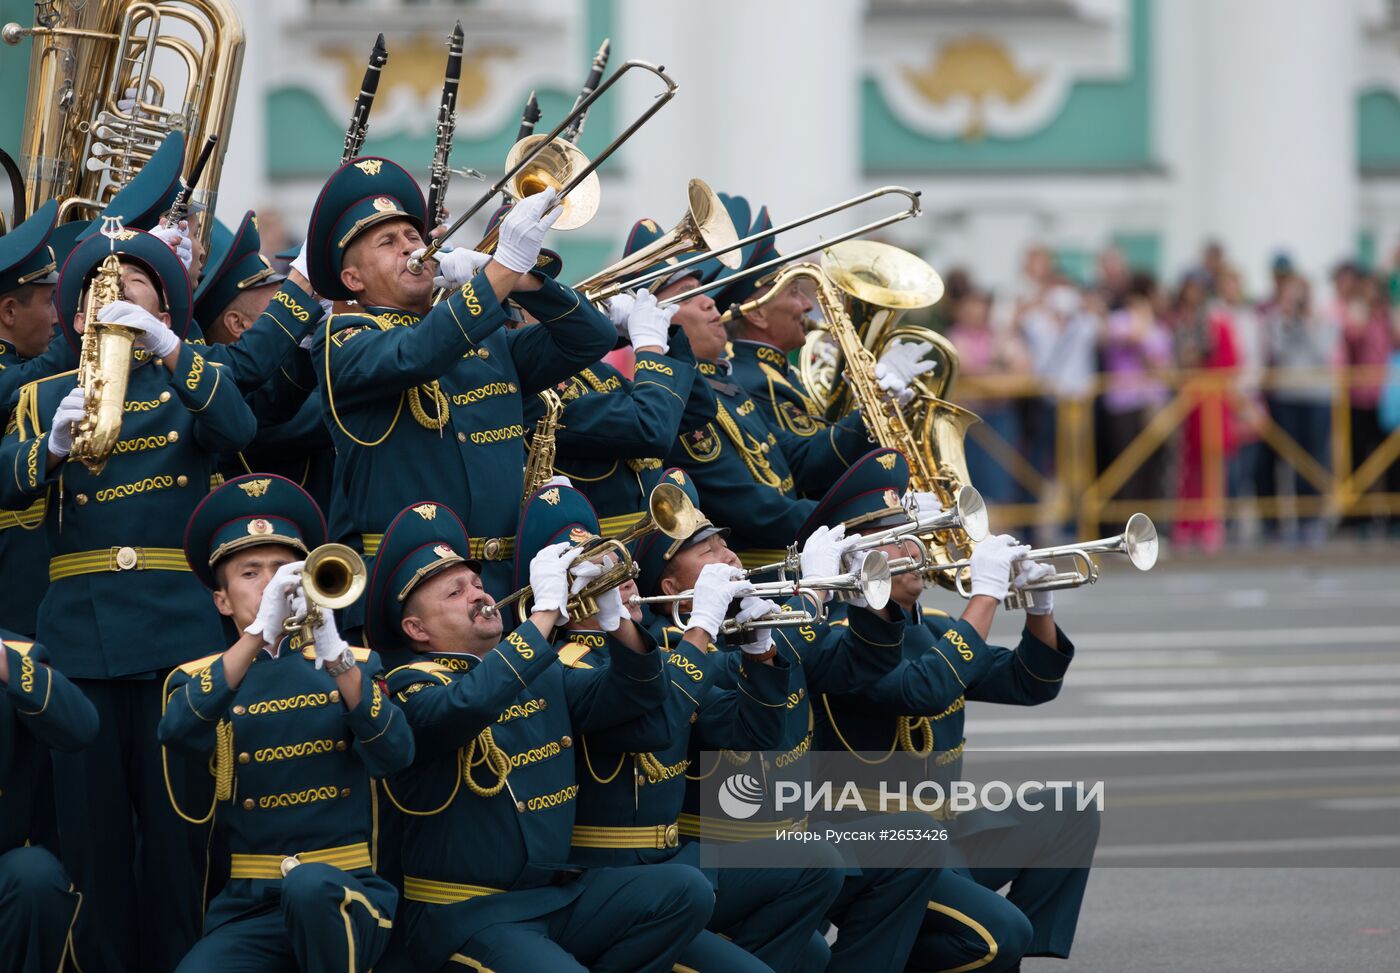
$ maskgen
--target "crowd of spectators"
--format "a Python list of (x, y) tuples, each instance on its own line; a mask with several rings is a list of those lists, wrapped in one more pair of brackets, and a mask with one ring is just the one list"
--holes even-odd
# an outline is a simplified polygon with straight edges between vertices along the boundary
[[(1375, 451), (1389, 434), (1380, 403), (1387, 365), (1400, 343), (1400, 249), (1390, 273), (1377, 272), (1350, 261), (1333, 268), (1325, 291), (1317, 291), (1284, 252), (1273, 258), (1269, 293), (1252, 298), (1220, 244), (1210, 244), (1196, 267), (1171, 286), (1128, 264), (1116, 248), (1099, 253), (1092, 281), (1076, 281), (1058, 267), (1049, 249), (1036, 245), (1025, 254), (1021, 281), (1007, 293), (994, 295), (964, 270), (951, 270), (933, 322), (958, 348), (962, 370), (953, 398), (981, 415), (988, 429), (968, 437), (968, 465), (975, 484), (994, 503), (1045, 502), (1068, 480), (1055, 466), (1067, 455), (1092, 457), (1090, 475), (1102, 473), (1127, 449), (1130, 470), (1115, 498), (1183, 501), (1168, 526), (1173, 543), (1216, 550), (1232, 539), (1254, 543), (1262, 537), (1316, 545), (1335, 529), (1382, 537), (1400, 527), (1380, 506), (1363, 504), (1341, 519), (1317, 498), (1339, 452), (1332, 442), (1334, 428), (1348, 431), (1351, 471)], [(1093, 436), (1092, 451), (1064, 452), (1061, 413), (1072, 399)], [(1151, 449), (1143, 432), (1195, 377), (1193, 396), (1159, 423), (1182, 420)], [(1369, 487), (1369, 493), (1400, 493), (1400, 464), (1394, 463)], [(1213, 505), (1189, 502), (1223, 494), (1232, 500), (1227, 517)], [(1039, 476), (1015, 470), (1022, 456)], [(1346, 403), (1348, 416), (1333, 416), (1337, 403)]]

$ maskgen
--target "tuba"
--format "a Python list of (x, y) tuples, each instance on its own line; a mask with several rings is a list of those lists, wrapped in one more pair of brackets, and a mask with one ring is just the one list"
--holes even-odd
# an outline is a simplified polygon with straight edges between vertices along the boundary
[[(70, 458), (79, 460), (95, 476), (102, 472), (120, 436), (133, 347), (136, 333), (132, 328), (98, 322), (99, 313), (110, 304), (122, 299), (121, 264), (113, 252), (103, 260), (89, 285), (84, 307), (84, 330), (81, 340), (77, 373), (78, 386), (85, 390), (84, 413), (75, 424)], [(114, 242), (122, 231), (120, 219), (104, 216), (102, 234)]]
[[(931, 306), (941, 298), (944, 289), (941, 278), (927, 262), (902, 249), (882, 243), (856, 240), (825, 247), (821, 261), (822, 271), (841, 295), (845, 309), (863, 345), (878, 361), (894, 344), (922, 342), (932, 343), (936, 368), (915, 380), (920, 403), (930, 398), (946, 398), (957, 372), (957, 353), (947, 338), (925, 328), (898, 323), (907, 310)], [(800, 354), (799, 374), (810, 395), (825, 406), (827, 417), (833, 421), (851, 410), (854, 399), (839, 380), (843, 369), (843, 353), (830, 332), (819, 328), (811, 330)]]
[[(50, 199), (60, 199), (59, 222), (96, 218), (114, 195), (134, 177), (173, 130), (185, 132), (187, 156), (181, 171), (189, 172), (209, 135), (218, 135), (221, 146), (228, 142), (244, 44), (242, 23), (231, 0), (90, 0), (84, 3), (38, 0), (35, 27), (11, 23), (0, 30), (0, 39), (13, 46), (32, 36), (26, 120), (20, 145), (29, 211)], [(194, 200), (213, 211), (223, 154), (216, 151)], [(207, 245), (213, 221), (203, 220), (199, 232)], [(135, 89), (132, 107), (121, 107), (129, 89)]]

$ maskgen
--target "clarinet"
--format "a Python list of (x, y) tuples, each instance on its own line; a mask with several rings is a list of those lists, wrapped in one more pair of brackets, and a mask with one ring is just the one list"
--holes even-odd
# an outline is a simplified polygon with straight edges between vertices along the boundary
[(168, 226), (176, 226), (188, 216), (193, 193), (220, 137), (216, 134), (210, 134), (200, 152), (187, 180), (182, 180), (180, 189), (163, 219), (164, 224)]
[(435, 151), (431, 167), (427, 206), (430, 228), (442, 225), (446, 220), (445, 200), (446, 192), (451, 173), (448, 164), (455, 127), (455, 107), (460, 78), (464, 34), (459, 20), (448, 41), (448, 57), (437, 121)]
[[(610, 55), (610, 39), (605, 39), (593, 59), (590, 72), (574, 104), (574, 110), (591, 95), (601, 81)], [(583, 112), (575, 120), (560, 136), (564, 140), (576, 144), (582, 132), (587, 113)]]
[(533, 134), (536, 124), (541, 117), (541, 113), (535, 91), (532, 90), (522, 113), (516, 140), (517, 142)]
[(369, 116), (373, 103), (381, 71), (387, 60), (388, 55), (385, 45), (384, 35), (380, 32), (372, 50), (346, 135), (341, 161), (342, 167), (359, 155), (367, 134)]

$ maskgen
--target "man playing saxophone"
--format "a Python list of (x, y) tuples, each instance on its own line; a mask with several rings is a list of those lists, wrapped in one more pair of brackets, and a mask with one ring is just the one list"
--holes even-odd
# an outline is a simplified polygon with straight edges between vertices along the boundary
[[(170, 970), (198, 936), (207, 831), (185, 825), (175, 816), (166, 793), (154, 731), (161, 712), (160, 681), (168, 670), (222, 639), (221, 624), (182, 557), (184, 525), (209, 486), (217, 454), (245, 447), (254, 432), (254, 419), (232, 382), (183, 338), (190, 320), (190, 287), (183, 268), (168, 244), (142, 231), (112, 228), (81, 243), (66, 262), (57, 290), (60, 327), (75, 351), (89, 327), (117, 325), (135, 335), (136, 350), (91, 364), (99, 382), (85, 392), (73, 371), (32, 382), (21, 391), (15, 425), (0, 448), (0, 506), (14, 511), (45, 497), (50, 587), (39, 608), (37, 630), (57, 666), (97, 707), (101, 728), (95, 745), (78, 754), (55, 754), (57, 817), (66, 868), (86, 898), (75, 937), (80, 965), (87, 970)], [(85, 429), (92, 414), (121, 417), (109, 455), (88, 457), (102, 472), (68, 461), (79, 428)], [(88, 299), (91, 287), (117, 289), (122, 299), (97, 308)], [(112, 402), (107, 382), (127, 382), (125, 400)]]

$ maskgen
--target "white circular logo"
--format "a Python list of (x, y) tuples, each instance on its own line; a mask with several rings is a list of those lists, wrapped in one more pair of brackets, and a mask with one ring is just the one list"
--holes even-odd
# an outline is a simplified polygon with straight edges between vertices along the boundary
[(746, 819), (753, 816), (762, 805), (764, 796), (763, 788), (758, 780), (748, 774), (736, 773), (727, 778), (718, 790), (718, 802), (725, 813), (735, 819)]

